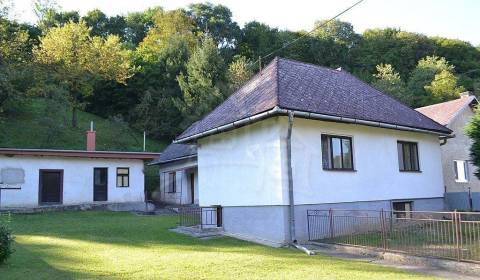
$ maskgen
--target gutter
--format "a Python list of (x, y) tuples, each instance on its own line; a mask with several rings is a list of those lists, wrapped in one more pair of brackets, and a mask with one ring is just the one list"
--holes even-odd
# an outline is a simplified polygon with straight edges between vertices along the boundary
[(186, 143), (196, 139), (219, 133), (237, 128), (272, 116), (283, 115), (288, 115), (288, 112), (292, 112), (296, 116), (309, 119), (356, 124), (391, 129), (416, 132), (433, 134), (441, 137), (450, 138), (454, 137), (450, 134), (436, 131), (391, 124), (380, 122), (363, 120), (355, 118), (351, 118), (341, 117), (323, 114), (311, 113), (310, 112), (282, 109), (276, 106), (270, 110), (236, 121), (227, 124), (222, 126), (199, 133), (186, 137), (174, 140), (173, 143)]
[(294, 112), (289, 110), (288, 114), (288, 118), (287, 143), (287, 160), (288, 182), (288, 189), (289, 211), (289, 219), (290, 239), (292, 245), (297, 243), (295, 231), (294, 199), (293, 184), (292, 160), (292, 153), (291, 140), (292, 132), (294, 117)]

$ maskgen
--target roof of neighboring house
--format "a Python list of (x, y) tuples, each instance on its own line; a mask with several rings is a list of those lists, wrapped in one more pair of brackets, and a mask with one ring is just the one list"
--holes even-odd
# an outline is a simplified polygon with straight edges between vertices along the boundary
[(0, 148), (0, 155), (9, 156), (37, 156), (60, 157), (87, 158), (100, 158), (123, 159), (153, 160), (158, 157), (161, 153), (139, 152), (129, 152), (107, 151), (95, 151), (73, 150), (65, 150), (43, 149), (28, 149), (6, 148)]
[(455, 117), (465, 108), (469, 106), (473, 103), (478, 103), (477, 99), (473, 96), (466, 94), (462, 94), (460, 98), (451, 101), (445, 102), (423, 107), (417, 108), (416, 110), (421, 113), (441, 124), (446, 125), (450, 124)]
[(206, 133), (213, 134), (231, 124), (235, 127), (246, 124), (247, 120), (275, 109), (291, 110), (330, 117), (337, 117), (337, 121), (354, 122), (358, 120), (374, 122), (391, 126), (392, 129), (398, 126), (443, 134), (451, 134), (450, 130), (391, 97), (383, 93), (345, 71), (332, 69), (282, 58), (275, 58), (273, 61), (204, 118), (187, 128), (175, 141), (180, 142), (200, 137)]
[(195, 157), (197, 154), (197, 150), (196, 145), (191, 144), (170, 144), (163, 152), (160, 156), (153, 161), (149, 163), (150, 165), (166, 163), (187, 158)]

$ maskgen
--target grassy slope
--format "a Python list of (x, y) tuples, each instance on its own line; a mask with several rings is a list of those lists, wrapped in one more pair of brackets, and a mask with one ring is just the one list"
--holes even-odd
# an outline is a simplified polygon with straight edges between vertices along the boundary
[(15, 252), (5, 265), (0, 266), (1, 279), (48, 279), (95, 279), (99, 278), (112, 279), (427, 279), (427, 277), (407, 273), (397, 270), (361, 262), (355, 262), (320, 256), (309, 256), (294, 249), (276, 249), (228, 238), (201, 240), (173, 233), (167, 229), (176, 226), (176, 218), (155, 216), (147, 217), (139, 217), (129, 213), (95, 212), (61, 212), (45, 214), (13, 216), (12, 227), (16, 236)]
[[(59, 109), (44, 99), (36, 99), (26, 104), (22, 108), (20, 112), (10, 115), (4, 119), (0, 119), (0, 147), (23, 148), (44, 148), (67, 149), (84, 150), (86, 146), (86, 139), (85, 132), (90, 128), (90, 121), (94, 121), (97, 134), (97, 150), (141, 151), (143, 147), (143, 134), (129, 129), (124, 132), (111, 122), (92, 114), (84, 112), (78, 112), (79, 122), (78, 128), (72, 128), (69, 122), (71, 117), (71, 113), (65, 114), (58, 112), (51, 112)], [(158, 152), (163, 150), (166, 144), (156, 140), (147, 139), (146, 147), (148, 151)], [(57, 127), (57, 133), (49, 137), (47, 131), (56, 131), (51, 127)], [(67, 121), (65, 126), (65, 116)]]

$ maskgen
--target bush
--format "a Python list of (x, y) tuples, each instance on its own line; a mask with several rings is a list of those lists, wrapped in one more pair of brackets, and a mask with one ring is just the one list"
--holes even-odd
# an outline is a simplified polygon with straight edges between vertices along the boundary
[(0, 220), (0, 264), (4, 263), (10, 256), (13, 252), (12, 245), (14, 238), (9, 227), (9, 219), (5, 221)]

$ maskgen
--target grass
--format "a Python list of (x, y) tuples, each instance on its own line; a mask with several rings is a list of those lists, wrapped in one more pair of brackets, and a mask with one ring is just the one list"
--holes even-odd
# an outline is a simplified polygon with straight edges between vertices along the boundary
[(16, 236), (15, 252), (9, 261), (0, 267), (0, 279), (194, 279), (427, 279), (427, 277), (366, 263), (348, 261), (322, 256), (309, 256), (297, 250), (272, 248), (258, 245), (225, 237), (207, 240), (200, 240), (168, 231), (177, 224), (177, 218), (162, 216), (141, 217), (128, 213), (96, 212), (59, 212), (31, 215), (14, 215), (11, 224)]
[[(44, 148), (65, 149), (84, 150), (86, 146), (86, 138), (85, 133), (90, 127), (90, 121), (94, 121), (97, 134), (97, 150), (142, 151), (143, 147), (143, 133), (131, 129), (124, 125), (110, 121), (89, 113), (80, 111), (78, 113), (78, 128), (73, 128), (70, 123), (71, 115), (70, 110), (66, 110), (57, 104), (45, 99), (33, 99), (19, 106), (18, 110), (0, 118), (0, 147), (17, 148)], [(146, 143), (147, 151), (158, 152), (162, 151), (166, 145), (164, 142), (147, 139)]]

